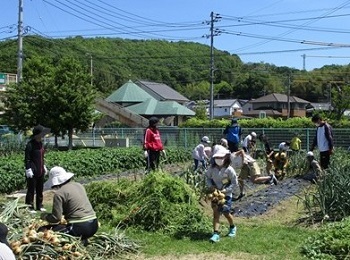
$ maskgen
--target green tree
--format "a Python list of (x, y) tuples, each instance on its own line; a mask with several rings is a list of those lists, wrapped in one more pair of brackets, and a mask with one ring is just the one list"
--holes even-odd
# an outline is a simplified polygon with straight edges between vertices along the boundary
[(340, 120), (347, 109), (350, 109), (350, 85), (346, 85), (341, 87), (339, 86), (332, 88), (331, 93), (331, 103), (333, 107), (332, 115), (333, 114), (334, 115), (335, 119)]
[(72, 149), (72, 138), (74, 129), (77, 131), (85, 131), (93, 121), (94, 117), (93, 117), (96, 94), (90, 83), (90, 76), (85, 72), (83, 67), (79, 63), (78, 61), (70, 57), (65, 57), (59, 61), (54, 72), (50, 108), (52, 109), (51, 114), (53, 120), (52, 124), (57, 132), (59, 130), (64, 131), (64, 130), (68, 131), (69, 143), (68, 148)]
[(195, 117), (198, 119), (202, 120), (206, 120), (207, 118), (207, 114), (206, 105), (204, 101), (201, 101), (197, 102), (197, 105), (195, 109)]
[(53, 74), (53, 66), (50, 65), (50, 59), (43, 57), (35, 57), (26, 61), (23, 70), (24, 77), (20, 84), (16, 85), (14, 84), (9, 87), (6, 92), (5, 107), (7, 108), (4, 115), (5, 120), (15, 126), (19, 130), (26, 130), (30, 127), (39, 124), (47, 124), (50, 118), (49, 117), (46, 105), (49, 104), (51, 98), (48, 92), (50, 88)]
[(69, 149), (72, 149), (72, 137), (74, 128), (78, 131), (87, 129), (93, 120), (95, 93), (90, 83), (90, 76), (79, 63), (78, 61), (70, 57), (60, 59), (57, 64), (46, 58), (32, 57), (34, 58), (26, 60), (23, 72), (25, 76), (23, 80), (20, 84), (11, 86), (8, 90), (5, 102), (6, 110), (5, 115), (6, 119), (21, 130), (25, 130), (39, 123), (51, 128), (56, 137), (60, 134), (64, 134), (68, 131), (69, 141)]

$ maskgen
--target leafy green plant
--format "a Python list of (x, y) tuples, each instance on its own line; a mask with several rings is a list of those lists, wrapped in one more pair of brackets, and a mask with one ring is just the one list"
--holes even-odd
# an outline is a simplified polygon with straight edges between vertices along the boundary
[[(48, 169), (54, 166), (61, 166), (74, 173), (76, 178), (82, 178), (84, 179), (112, 173), (117, 174), (123, 171), (134, 169), (142, 169), (145, 164), (145, 160), (143, 156), (143, 150), (139, 147), (133, 147), (129, 148), (113, 148), (91, 149), (71, 150), (62, 152), (58, 151), (49, 151), (45, 156), (45, 162)], [(21, 152), (0, 157), (0, 193), (9, 193), (24, 188), (26, 183), (24, 172), (24, 156)], [(167, 159), (164, 163), (170, 164), (188, 161), (188, 149), (180, 148), (167, 148)]]
[(328, 218), (332, 220), (340, 220), (346, 217), (350, 216), (350, 178), (349, 174), (350, 168), (350, 164), (348, 160), (348, 152), (346, 151), (337, 150), (336, 155), (332, 156), (332, 162), (329, 168), (325, 171), (323, 175), (317, 182), (314, 188), (305, 193), (303, 201), (306, 208), (314, 219), (317, 220)]
[(342, 221), (338, 223), (331, 223), (324, 227), (316, 234), (308, 238), (305, 242), (300, 251), (309, 259), (350, 259), (350, 218), (347, 218)]

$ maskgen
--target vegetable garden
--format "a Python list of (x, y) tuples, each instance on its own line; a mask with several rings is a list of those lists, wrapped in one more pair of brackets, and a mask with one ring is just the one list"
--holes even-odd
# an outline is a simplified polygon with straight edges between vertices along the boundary
[[(105, 148), (68, 151), (67, 152), (49, 151), (46, 156), (48, 168), (58, 164), (76, 174), (75, 180), (87, 182), (86, 189), (100, 221), (101, 229), (91, 240), (87, 247), (82, 246), (79, 239), (62, 234), (40, 233), (35, 232), (38, 225), (44, 225), (40, 220), (28, 218), (23, 204), (19, 200), (4, 201), (0, 221), (6, 223), (10, 229), (10, 239), (14, 251), (19, 259), (34, 259), (34, 255), (39, 255), (41, 259), (117, 259), (142, 252), (146, 245), (139, 241), (128, 238), (125, 233), (132, 234), (140, 231), (161, 236), (176, 237), (179, 241), (191, 238), (204, 239), (200, 237), (211, 232), (211, 218), (198, 202), (203, 191), (192, 179), (193, 174), (188, 167), (190, 151), (184, 148), (167, 148), (167, 160), (162, 165), (180, 163), (178, 169), (183, 173), (174, 175), (172, 172), (162, 171), (146, 175), (137, 182), (132, 178), (121, 178), (124, 171), (142, 171), (144, 161), (141, 148)], [(304, 223), (308, 226), (323, 223), (320, 231), (299, 243), (300, 254), (312, 259), (345, 259), (350, 256), (348, 218), (350, 214), (349, 175), (348, 175), (350, 164), (347, 151), (337, 150), (333, 156), (330, 169), (318, 183), (311, 186), (299, 195), (299, 203), (304, 205), (302, 210)], [(0, 188), (2, 193), (8, 193), (24, 188), (23, 154), (13, 154), (0, 158), (1, 177)], [(289, 173), (288, 178), (294, 178), (302, 173), (302, 168), (305, 167), (303, 154), (290, 156)], [(112, 181), (92, 181), (102, 174), (111, 174), (116, 178)], [(250, 252), (243, 245), (240, 250)], [(295, 223), (303, 219), (297, 219)]]

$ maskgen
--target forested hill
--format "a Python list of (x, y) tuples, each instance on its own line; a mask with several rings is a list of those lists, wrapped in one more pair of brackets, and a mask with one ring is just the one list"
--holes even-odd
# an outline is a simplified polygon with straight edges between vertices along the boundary
[[(191, 42), (171, 42), (156, 40), (130, 40), (115, 38), (85, 38), (79, 37), (63, 39), (51, 39), (34, 36), (26, 36), (23, 41), (24, 51), (24, 66), (26, 66), (26, 60), (36, 56), (44, 56), (52, 60), (52, 66), (58, 60), (65, 56), (73, 57), (81, 62), (89, 74), (92, 64), (94, 86), (105, 95), (108, 95), (127, 81), (141, 79), (164, 83), (174, 88), (192, 100), (209, 99), (210, 73), (210, 46)], [(278, 67), (270, 64), (260, 63), (253, 63), (245, 64), (235, 55), (215, 49), (214, 53), (215, 73), (214, 87), (215, 98), (239, 98), (246, 99), (255, 98), (274, 92), (285, 93), (290, 83), (291, 94), (317, 103), (327, 99), (329, 87), (332, 82), (345, 82), (350, 66), (328, 66), (318, 70), (307, 72), (285, 67)], [(14, 39), (0, 42), (0, 72), (17, 73), (17, 43)]]

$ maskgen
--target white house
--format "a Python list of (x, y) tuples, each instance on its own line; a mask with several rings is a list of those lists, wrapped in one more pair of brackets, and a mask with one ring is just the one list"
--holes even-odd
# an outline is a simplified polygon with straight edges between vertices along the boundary
[(241, 104), (238, 99), (223, 99), (221, 100), (214, 100), (213, 112), (213, 116), (216, 117), (221, 117), (240, 116), (242, 113), (242, 108)]

